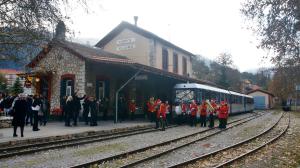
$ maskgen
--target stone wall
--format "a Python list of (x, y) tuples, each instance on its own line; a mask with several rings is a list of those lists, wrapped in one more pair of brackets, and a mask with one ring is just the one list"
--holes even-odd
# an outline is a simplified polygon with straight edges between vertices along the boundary
[(62, 75), (71, 74), (75, 75), (75, 79), (74, 88), (76, 91), (77, 89), (79, 94), (85, 94), (85, 60), (82, 59), (70, 53), (64, 49), (60, 47), (55, 47), (50, 50), (50, 51), (45, 57), (41, 59), (33, 69), (33, 72), (47, 72), (51, 74), (52, 74), (51, 83), (51, 99), (50, 103), (51, 109), (55, 108), (60, 107), (60, 85), (61, 77)]
[(8, 128), (12, 127), (12, 117), (4, 117), (0, 116), (0, 128)]

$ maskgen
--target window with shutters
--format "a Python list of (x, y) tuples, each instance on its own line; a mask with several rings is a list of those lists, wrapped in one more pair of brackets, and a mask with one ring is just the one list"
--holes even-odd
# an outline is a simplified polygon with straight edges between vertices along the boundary
[(183, 75), (187, 75), (187, 59), (184, 57), (182, 57), (182, 71)]
[(162, 51), (162, 69), (168, 71), (168, 53), (167, 49), (163, 48)]
[(175, 53), (173, 55), (173, 71), (174, 73), (178, 73), (178, 55), (179, 54)]

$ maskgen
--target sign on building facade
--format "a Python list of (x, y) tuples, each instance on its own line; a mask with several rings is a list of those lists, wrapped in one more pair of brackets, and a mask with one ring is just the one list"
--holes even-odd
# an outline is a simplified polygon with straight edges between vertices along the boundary
[(126, 39), (121, 39), (116, 41), (117, 47), (116, 49), (117, 51), (126, 50), (134, 49), (136, 47), (135, 44), (135, 40), (136, 42), (135, 38), (128, 38)]

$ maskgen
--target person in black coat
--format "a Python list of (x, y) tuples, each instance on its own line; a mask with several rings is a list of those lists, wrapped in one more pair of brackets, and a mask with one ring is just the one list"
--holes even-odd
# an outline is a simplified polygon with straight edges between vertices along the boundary
[(70, 120), (72, 116), (73, 106), (74, 106), (73, 104), (73, 100), (72, 96), (68, 96), (66, 102), (64, 110), (65, 114), (65, 126), (70, 126)]
[(126, 106), (126, 102), (124, 97), (122, 96), (120, 96), (118, 103), (118, 113), (120, 117), (120, 120), (119, 121), (121, 122), (125, 120), (127, 112), (126, 109), (127, 109)]
[(97, 99), (96, 101), (94, 97), (90, 97), (90, 107), (91, 117), (90, 126), (97, 126), (97, 118), (98, 106)]
[(50, 104), (46, 97), (43, 97), (41, 100), (42, 105), (41, 108), (42, 115), (40, 121), (40, 125), (44, 124), (43, 125), (45, 126), (48, 120), (48, 116), (50, 111), (49, 112), (50, 108)]
[(79, 113), (81, 109), (81, 105), (80, 100), (83, 100), (85, 98), (85, 94), (83, 97), (79, 97), (76, 91), (75, 94), (72, 96), (73, 100), (73, 109), (74, 107), (73, 116), (73, 123), (74, 121), (73, 125), (76, 126), (77, 126), (77, 120)]
[(83, 105), (83, 118), (85, 122), (86, 125), (88, 125), (88, 119), (89, 121), (88, 116), (90, 109), (90, 102), (89, 97), (85, 97)]
[(23, 133), (24, 131), (25, 119), (26, 113), (28, 109), (28, 105), (26, 99), (23, 95), (20, 95), (15, 102), (13, 108), (12, 114), (13, 118), (12, 122), (13, 128), (13, 137), (17, 137), (18, 135), (16, 134), (17, 130), (17, 127), (20, 126), (21, 137), (25, 136), (24, 135)]
[(35, 95), (33, 99), (32, 107), (33, 119), (33, 131), (39, 131), (40, 129), (38, 127), (38, 123), (39, 119), (38, 114), (41, 109), (42, 103), (40, 99), (40, 96), (39, 95)]

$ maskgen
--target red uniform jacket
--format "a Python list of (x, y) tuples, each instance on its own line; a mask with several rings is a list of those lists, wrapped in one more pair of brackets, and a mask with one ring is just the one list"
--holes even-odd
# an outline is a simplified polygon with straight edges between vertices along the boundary
[(149, 100), (147, 103), (148, 111), (151, 112), (155, 112), (156, 103), (154, 102), (151, 103)]
[(136, 111), (136, 104), (132, 102), (129, 102), (129, 111), (133, 113)]
[(207, 109), (207, 106), (204, 104), (202, 104), (200, 110), (200, 115), (205, 116), (207, 115), (207, 111), (206, 113)]
[(188, 108), (186, 104), (184, 103), (182, 103), (181, 106), (182, 113), (185, 113), (186, 115), (187, 111), (187, 107)]
[(218, 118), (226, 119), (228, 115), (228, 110), (229, 110), (227, 105), (221, 105), (219, 112), (219, 114)]
[(158, 120), (160, 118), (160, 114), (163, 118), (164, 119), (166, 119), (166, 116), (167, 106), (163, 103), (162, 102), (158, 110), (157, 115)]
[(193, 103), (191, 105), (190, 103), (191, 116), (196, 116), (197, 110), (198, 110), (197, 105), (198, 104)]

